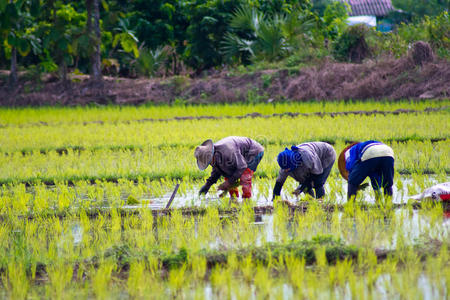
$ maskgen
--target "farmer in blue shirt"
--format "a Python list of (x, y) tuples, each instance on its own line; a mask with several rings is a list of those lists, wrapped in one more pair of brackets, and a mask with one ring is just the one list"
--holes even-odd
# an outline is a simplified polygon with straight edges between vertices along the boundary
[(338, 165), (340, 173), (348, 182), (348, 199), (355, 197), (359, 186), (368, 177), (370, 178), (372, 187), (376, 193), (376, 197), (380, 195), (380, 189), (383, 188), (384, 196), (392, 196), (392, 190), (394, 174), (394, 151), (388, 146), (378, 141), (370, 140), (365, 142), (355, 143), (348, 146), (341, 152), (338, 161)]

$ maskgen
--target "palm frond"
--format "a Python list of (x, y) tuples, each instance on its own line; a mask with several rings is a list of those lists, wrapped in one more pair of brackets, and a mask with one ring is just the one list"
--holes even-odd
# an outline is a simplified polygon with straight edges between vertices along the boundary
[(235, 57), (239, 57), (243, 55), (247, 55), (254, 56), (254, 52), (253, 48), (255, 42), (250, 40), (244, 39), (233, 33), (228, 32), (225, 36), (222, 44), (221, 50), (224, 55), (227, 59), (231, 59)]
[(136, 62), (136, 69), (139, 74), (150, 77), (153, 76), (164, 67), (169, 55), (169, 52), (166, 47), (159, 47), (153, 50), (146, 49), (144, 48), (140, 49), (140, 53), (139, 57)]
[(276, 59), (284, 56), (289, 53), (290, 49), (282, 30), (283, 22), (283, 18), (278, 17), (274, 17), (261, 23), (260, 27), (257, 33), (257, 47), (258, 55), (267, 60), (272, 61)]
[(254, 8), (248, 6), (242, 5), (236, 9), (230, 22), (230, 26), (235, 30), (244, 31), (254, 32), (258, 30), (259, 25), (264, 18), (264, 14), (258, 11)]

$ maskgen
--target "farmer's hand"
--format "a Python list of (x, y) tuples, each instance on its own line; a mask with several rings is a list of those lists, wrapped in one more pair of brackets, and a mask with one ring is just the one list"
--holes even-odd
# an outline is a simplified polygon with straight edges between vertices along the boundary
[(209, 190), (210, 186), (209, 186), (205, 184), (205, 185), (202, 186), (199, 191), (199, 195), (203, 194), (207, 194), (207, 193)]
[(292, 193), (293, 195), (298, 196), (307, 188), (307, 186), (303, 184), (304, 185), (299, 185)]
[(359, 184), (358, 190), (360, 191), (366, 189), (369, 185), (369, 183), (365, 183), (360, 185)]
[(295, 196), (299, 196), (302, 192), (303, 191), (298, 188), (296, 189), (291, 193)]
[(228, 191), (231, 187), (230, 183), (227, 181), (224, 182), (218, 186), (218, 190)]

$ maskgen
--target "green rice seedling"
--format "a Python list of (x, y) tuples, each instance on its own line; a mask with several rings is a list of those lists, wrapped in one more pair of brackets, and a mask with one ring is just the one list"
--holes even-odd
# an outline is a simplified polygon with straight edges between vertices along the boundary
[(207, 263), (206, 258), (198, 255), (195, 255), (190, 259), (191, 263), (190, 267), (192, 274), (193, 279), (196, 281), (200, 281), (204, 279), (207, 269)]
[[(11, 228), (9, 224), (5, 223), (1, 223), (0, 226), (0, 249), (5, 249), (8, 245), (10, 237), (9, 237), (11, 230)], [(2, 255), (1, 253), (0, 255)]]
[(189, 230), (189, 224), (183, 217), (179, 210), (174, 210), (169, 221), (169, 226), (172, 230), (170, 237), (172, 244), (175, 249), (186, 248), (188, 241), (192, 235), (186, 234)]
[(199, 284), (198, 287), (197, 285), (193, 291), (192, 295), (189, 295), (195, 300), (200, 300), (207, 299), (206, 292), (206, 288), (202, 285)]
[(14, 215), (22, 215), (27, 213), (28, 209), (28, 205), (31, 199), (31, 195), (26, 193), (25, 191), (25, 187), (24, 185), (20, 185), (20, 190), (15, 192), (17, 196), (18, 197), (14, 197), (14, 201), (9, 202), (12, 204), (11, 211)]
[(213, 242), (215, 239), (223, 234), (223, 227), (221, 226), (221, 222), (219, 214), (218, 209), (214, 207), (208, 206), (204, 215), (198, 219), (197, 230), (197, 236), (199, 241), (204, 241), (200, 245), (200, 247), (206, 247), (208, 243)]
[(92, 277), (91, 282), (94, 293), (96, 297), (100, 299), (104, 299), (108, 298), (109, 294), (109, 290), (108, 289), (111, 282), (112, 276), (112, 272), (116, 270), (116, 263), (110, 260), (106, 260), (100, 262), (97, 269), (92, 268), (90, 272)]
[(232, 295), (232, 274), (230, 269), (220, 266), (216, 266), (216, 267), (212, 269), (211, 274), (211, 278), (210, 276), (211, 283), (217, 294), (217, 296), (221, 297), (230, 298)]
[(286, 261), (286, 271), (287, 271), (290, 284), (294, 287), (297, 293), (302, 293), (303, 285), (304, 287), (305, 273), (305, 262), (304, 258), (300, 259), (297, 258), (293, 255), (287, 255), (285, 259)]
[(154, 219), (152, 213), (147, 209), (142, 209), (140, 214), (141, 218), (139, 220), (140, 225), (140, 229), (142, 233), (142, 236), (138, 239), (136, 240), (136, 244), (138, 248), (145, 249), (148, 253), (152, 248), (152, 247), (155, 243), (156, 242), (155, 237), (153, 230)]
[(372, 266), (367, 269), (365, 279), (367, 286), (368, 293), (371, 294), (375, 292), (376, 293), (377, 292), (376, 288), (376, 284), (377, 284), (382, 274), (381, 267), (374, 267)]
[(364, 290), (365, 286), (365, 282), (362, 280), (358, 280), (357, 276), (352, 272), (348, 274), (348, 286), (349, 284), (351, 298), (355, 299), (359, 298), (364, 297), (365, 293)]
[(139, 298), (145, 296), (145, 285), (148, 280), (146, 277), (145, 262), (134, 261), (130, 265), (130, 267), (127, 282), (128, 293), (133, 297)]
[(321, 230), (320, 226), (327, 217), (325, 212), (321, 209), (320, 205), (315, 201), (311, 201), (313, 202), (309, 202), (308, 209), (306, 214), (298, 213), (295, 216), (296, 231), (297, 235), (296, 238), (300, 240), (303, 239), (309, 239), (322, 233), (319, 231)]
[(254, 275), (255, 270), (253, 260), (251, 255), (248, 255), (242, 258), (241, 267), (240, 269), (242, 273), (243, 277), (244, 280), (249, 283), (253, 281)]
[(57, 203), (58, 211), (61, 212), (66, 211), (71, 205), (71, 204), (75, 202), (75, 197), (76, 197), (73, 189), (69, 189), (67, 186), (67, 183), (62, 183), (64, 184), (59, 183), (61, 184), (57, 184), (58, 193), (57, 194)]
[(111, 228), (110, 226), (110, 231), (108, 235), (109, 241), (112, 244), (116, 244), (120, 241), (122, 233), (122, 218), (120, 214), (116, 209), (112, 209), (110, 212), (110, 216), (111, 216), (110, 220)]
[(9, 297), (13, 299), (26, 299), (30, 286), (28, 279), (26, 275), (25, 267), (22, 262), (18, 261), (10, 261), (7, 266), (6, 274), (2, 274), (2, 279), (3, 285), (8, 293)]
[(289, 210), (287, 206), (283, 205), (275, 205), (275, 207), (273, 215), (274, 222), (273, 224), (273, 228), (277, 241), (281, 242), (285, 242), (289, 239), (288, 224), (290, 218), (289, 214)]
[(45, 187), (46, 186), (39, 185), (35, 186), (35, 192), (33, 202), (33, 208), (34, 212), (39, 213), (37, 214), (48, 211), (50, 207), (49, 198), (55, 195), (50, 195), (54, 193), (50, 193)]
[(149, 271), (152, 276), (156, 276), (157, 272), (161, 269), (161, 263), (157, 256), (156, 256), (152, 253), (147, 255), (147, 259), (146, 264)]
[[(108, 184), (107, 189), (105, 189), (105, 196), (107, 200), (108, 205), (111, 207), (120, 207), (123, 202), (121, 199), (121, 195), (122, 193), (120, 183), (116, 184), (118, 185), (112, 184)], [(139, 203), (135, 196), (130, 195), (129, 197), (133, 197), (135, 201), (132, 202), (135, 204)], [(128, 198), (127, 201), (128, 203)]]
[(168, 280), (168, 284), (173, 291), (173, 296), (178, 297), (182, 296), (182, 288), (189, 285), (189, 278), (186, 273), (187, 268), (186, 264), (181, 264), (183, 265), (179, 268), (173, 269), (169, 271)]
[(249, 203), (243, 203), (242, 207), (237, 216), (236, 224), (233, 222), (232, 224), (234, 228), (232, 229), (237, 235), (237, 241), (239, 246), (246, 246), (254, 244), (256, 240), (256, 236), (255, 234), (256, 228), (250, 224), (254, 221), (254, 213), (252, 205)]
[(340, 236), (342, 232), (342, 212), (341, 214), (337, 209), (332, 212), (330, 220), (330, 232), (333, 236), (340, 237)]
[(319, 273), (312, 270), (308, 270), (305, 275), (306, 280), (305, 281), (305, 291), (302, 293), (309, 299), (314, 299), (319, 297), (318, 292), (326, 290), (323, 286), (324, 283)]
[(337, 285), (342, 286), (344, 286), (346, 281), (348, 280), (349, 274), (350, 274), (354, 273), (353, 264), (352, 266), (352, 261), (346, 259), (341, 261), (337, 261), (336, 266), (329, 268), (335, 268), (336, 272), (336, 281)]
[(47, 273), (49, 277), (50, 283), (48, 287), (48, 296), (51, 298), (61, 299), (65, 298), (66, 290), (70, 284), (72, 280), (73, 274), (73, 269), (72, 265), (65, 263), (61, 261), (50, 265), (47, 269)]
[(378, 259), (373, 249), (361, 249), (359, 255), (358, 253), (358, 258), (357, 265), (360, 269), (364, 270), (365, 269), (372, 270), (377, 267), (378, 263)]
[(162, 217), (157, 219), (157, 225), (156, 238), (158, 242), (159, 247), (163, 250), (165, 250), (169, 251), (173, 249), (173, 244), (172, 246), (171, 241), (169, 238), (170, 231), (169, 230), (169, 218), (165, 217)]
[(320, 246), (315, 249), (315, 258), (316, 264), (319, 269), (325, 269), (325, 268), (327, 265), (326, 248), (322, 246)]
[(264, 298), (268, 298), (271, 294), (273, 289), (274, 289), (274, 283), (272, 279), (272, 275), (270, 274), (270, 270), (268, 267), (258, 264), (256, 267), (256, 269), (254, 277), (254, 285), (256, 286), (257, 292), (258, 297)]

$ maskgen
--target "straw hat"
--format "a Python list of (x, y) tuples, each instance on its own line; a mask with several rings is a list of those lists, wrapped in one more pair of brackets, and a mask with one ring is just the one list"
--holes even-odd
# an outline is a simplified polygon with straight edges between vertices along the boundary
[(338, 161), (338, 166), (341, 176), (346, 180), (348, 180), (348, 177), (349, 173), (346, 168), (345, 155), (345, 154), (350, 148), (358, 143), (359, 142), (354, 142), (343, 149), (339, 156)]
[(201, 145), (196, 148), (194, 154), (197, 160), (197, 164), (199, 169), (201, 170), (205, 170), (211, 162), (213, 158), (214, 150), (214, 145), (212, 139), (207, 139), (209, 140), (204, 141)]

